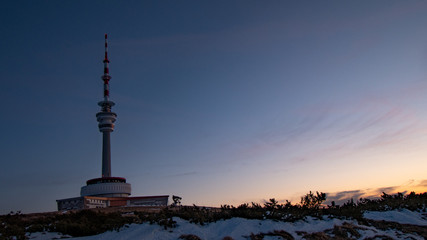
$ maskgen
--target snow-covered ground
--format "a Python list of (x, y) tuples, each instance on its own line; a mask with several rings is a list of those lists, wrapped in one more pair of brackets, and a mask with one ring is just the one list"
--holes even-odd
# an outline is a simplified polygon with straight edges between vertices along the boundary
[[(356, 220), (351, 220), (331, 219), (327, 217), (319, 219), (309, 217), (304, 220), (298, 221), (294, 223), (288, 222), (281, 222), (270, 220), (253, 220), (238, 218), (220, 221), (202, 226), (194, 224), (179, 218), (173, 218), (178, 223), (176, 228), (166, 230), (161, 226), (155, 224), (151, 225), (147, 223), (141, 224), (133, 224), (125, 227), (120, 231), (107, 232), (100, 235), (68, 239), (85, 240), (132, 240), (136, 239), (153, 240), (175, 240), (184, 234), (192, 234), (204, 239), (222, 239), (227, 236), (231, 237), (235, 240), (244, 239), (249, 239), (250, 234), (268, 233), (277, 230), (282, 230), (287, 232), (292, 235), (295, 239), (302, 239), (303, 235), (296, 232), (307, 232), (305, 233), (325, 232), (330, 233), (334, 226), (349, 226), (361, 235), (356, 238), (361, 239), (382, 235), (390, 237), (394, 239), (425, 239), (415, 234), (406, 234), (394, 229), (380, 230), (370, 226), (359, 225)], [(364, 215), (365, 218), (376, 220), (383, 220), (422, 226), (427, 226), (427, 217), (425, 213), (417, 212), (412, 212), (408, 210), (396, 210), (385, 212), (366, 212)], [(52, 239), (64, 237), (59, 234), (51, 233), (37, 233), (29, 235), (30, 239)], [(263, 239), (283, 239), (280, 237), (274, 236), (267, 236)]]
[(382, 220), (401, 223), (402, 224), (411, 224), (416, 225), (427, 226), (427, 213), (425, 212), (420, 212), (414, 211), (414, 212), (406, 209), (402, 209), (400, 210), (395, 210), (391, 211), (381, 212), (368, 211), (364, 213), (363, 217), (368, 219), (377, 220)]

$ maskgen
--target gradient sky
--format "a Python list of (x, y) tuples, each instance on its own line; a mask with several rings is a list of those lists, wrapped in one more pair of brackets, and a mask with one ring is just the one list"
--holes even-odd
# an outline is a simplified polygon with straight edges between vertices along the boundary
[(102, 99), (103, 47), (104, 33), (109, 33), (110, 81), (111, 99), (117, 103), (113, 110), (119, 115), (112, 136), (112, 172), (114, 176), (125, 177), (132, 184), (133, 196), (166, 194), (183, 196), (183, 204), (219, 206), (273, 198), (295, 202), (308, 191), (322, 191), (337, 199), (345, 197), (374, 195), (382, 191), (427, 191), (427, 1), (222, 1), (80, 1), (5, 1), (0, 8), (0, 71), (1, 75), (0, 102), (2, 130), (0, 140), (0, 214), (21, 210), (25, 212), (56, 211), (56, 199), (76, 197), (86, 180), (101, 176), (101, 134), (98, 130), (95, 114), (100, 110), (96, 103)]

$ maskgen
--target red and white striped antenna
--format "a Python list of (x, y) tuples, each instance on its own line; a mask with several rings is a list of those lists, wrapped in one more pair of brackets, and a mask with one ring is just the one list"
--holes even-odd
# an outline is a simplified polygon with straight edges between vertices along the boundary
[(111, 78), (111, 76), (109, 76), (109, 66), (108, 51), (108, 47), (107, 34), (105, 34), (105, 56), (103, 61), (104, 65), (104, 76), (103, 74), (102, 79), (104, 82), (104, 101), (108, 101), (109, 95), (109, 81)]

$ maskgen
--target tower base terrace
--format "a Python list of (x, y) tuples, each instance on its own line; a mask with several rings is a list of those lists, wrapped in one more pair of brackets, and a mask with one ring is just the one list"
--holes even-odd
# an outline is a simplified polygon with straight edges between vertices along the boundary
[(131, 193), (131, 184), (127, 183), (125, 178), (115, 177), (105, 177), (101, 178), (97, 178), (86, 181), (87, 185), (81, 188), (81, 197), (87, 196), (110, 197), (128, 197)]

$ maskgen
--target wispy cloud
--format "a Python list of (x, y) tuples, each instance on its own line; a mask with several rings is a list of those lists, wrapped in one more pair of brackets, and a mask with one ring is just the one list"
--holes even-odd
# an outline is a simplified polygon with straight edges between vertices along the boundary
[(427, 180), (415, 181), (416, 180), (411, 180), (406, 183), (399, 186), (394, 186), (384, 187), (369, 189), (360, 189), (356, 190), (327, 193), (327, 197), (326, 204), (330, 204), (333, 200), (337, 204), (342, 204), (346, 202), (352, 198), (355, 202), (361, 198), (367, 198), (372, 199), (379, 198), (383, 193), (390, 194), (395, 194), (400, 192), (405, 194), (412, 191), (419, 192), (423, 192), (427, 191)]
[(354, 199), (356, 200), (360, 198), (361, 196), (365, 195), (365, 192), (361, 190), (353, 190), (351, 191), (345, 191), (334, 193), (328, 193), (327, 196), (327, 202), (329, 202), (329, 203), (333, 201), (338, 204), (345, 202), (350, 199)]
[(253, 155), (261, 155), (277, 151), (287, 152), (285, 158), (292, 162), (291, 159), (305, 159), (303, 160), (317, 159), (321, 156), (327, 159), (329, 155), (344, 154), (349, 154), (355, 151), (361, 152), (366, 151), (382, 151), (397, 146), (408, 146), (423, 134), (427, 133), (427, 129), (417, 111), (412, 107), (403, 103), (408, 99), (415, 99), (427, 92), (427, 88), (423, 85), (415, 88), (411, 86), (406, 89), (401, 89), (397, 92), (379, 97), (365, 97), (358, 100), (335, 103), (322, 103), (307, 107), (293, 114), (294, 119), (290, 120), (285, 117), (280, 121), (274, 121), (269, 128), (258, 133), (245, 147), (240, 149), (240, 153), (244, 156)]
[(422, 181), (416, 186), (422, 187), (426, 187), (427, 189), (427, 179)]
[(166, 177), (184, 177), (194, 175), (196, 175), (200, 173), (196, 171), (192, 171), (190, 172), (177, 173), (175, 174), (169, 175)]

